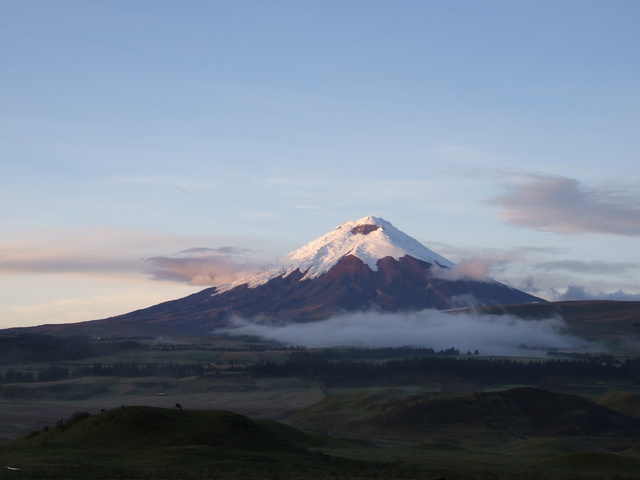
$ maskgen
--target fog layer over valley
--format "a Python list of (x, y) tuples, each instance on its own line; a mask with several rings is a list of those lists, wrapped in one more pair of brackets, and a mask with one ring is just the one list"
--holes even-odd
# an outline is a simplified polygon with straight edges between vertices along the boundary
[(458, 312), (450, 313), (434, 310), (424, 310), (411, 313), (389, 313), (363, 312), (338, 315), (326, 320), (308, 323), (289, 323), (277, 325), (251, 322), (237, 317), (233, 319), (233, 326), (224, 332), (229, 334), (258, 336), (262, 338), (291, 345), (315, 348), (337, 346), (383, 347), (416, 346), (444, 350), (454, 347), (462, 352), (477, 350), (484, 355), (531, 355), (532, 350), (543, 356), (548, 350), (561, 349), (573, 350), (586, 348), (590, 345), (583, 340), (565, 333), (565, 322), (559, 317), (536, 320), (527, 320), (511, 315), (500, 316)]

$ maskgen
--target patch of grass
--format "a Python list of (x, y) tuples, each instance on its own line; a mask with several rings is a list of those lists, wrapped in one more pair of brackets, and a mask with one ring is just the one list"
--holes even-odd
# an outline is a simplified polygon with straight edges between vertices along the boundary
[(417, 450), (433, 452), (459, 452), (464, 451), (467, 449), (454, 445), (445, 443), (433, 442), (426, 443), (421, 443), (413, 446), (410, 448)]
[(605, 473), (611, 475), (616, 474), (620, 475), (635, 474), (637, 475), (640, 470), (640, 459), (619, 454), (599, 452), (574, 452), (548, 462), (552, 466), (568, 470), (586, 471), (590, 472)]
[(640, 418), (640, 393), (636, 393), (628, 391), (622, 391), (620, 392), (616, 392), (597, 398), (596, 401), (600, 404), (624, 414), (638, 418)]

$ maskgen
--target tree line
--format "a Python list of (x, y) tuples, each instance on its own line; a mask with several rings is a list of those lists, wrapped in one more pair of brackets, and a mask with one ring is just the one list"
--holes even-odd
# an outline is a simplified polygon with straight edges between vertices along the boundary
[(335, 351), (328, 350), (322, 351), (292, 353), (286, 362), (262, 361), (246, 367), (246, 371), (258, 376), (296, 376), (309, 379), (329, 381), (368, 381), (400, 384), (404, 382), (433, 381), (453, 377), (487, 383), (526, 383), (537, 384), (544, 381), (556, 380), (591, 381), (618, 381), (640, 383), (640, 357), (620, 362), (609, 356), (583, 357), (579, 359), (544, 359), (533, 361), (525, 361), (509, 358), (479, 358), (475, 356), (443, 355), (438, 354), (380, 361), (372, 361), (341, 359), (335, 359)]
[[(330, 381), (368, 381), (395, 384), (438, 381), (445, 378), (456, 378), (488, 383), (522, 383), (537, 384), (550, 379), (578, 381), (627, 381), (640, 384), (640, 357), (621, 362), (609, 355), (567, 354), (553, 353), (560, 357), (528, 361), (502, 357), (486, 358), (480, 356), (478, 351), (462, 354), (455, 348), (437, 351), (431, 348), (406, 347), (368, 348), (344, 348), (310, 349), (263, 344), (259, 345), (241, 345), (240, 350), (289, 350), (286, 361), (261, 361), (250, 364), (234, 366), (226, 370), (253, 376), (294, 376), (308, 379)], [(152, 362), (143, 363), (133, 362), (78, 364), (64, 364), (65, 361), (75, 361), (97, 355), (107, 355), (130, 349), (150, 348), (159, 349), (202, 349), (203, 345), (162, 345), (150, 346), (132, 340), (106, 341), (95, 341), (85, 337), (59, 337), (36, 335), (0, 335), (0, 364), (6, 365), (35, 362), (51, 362), (50, 366), (39, 368), (10, 368), (0, 372), (0, 383), (42, 382), (89, 376), (147, 377), (166, 376), (179, 378), (215, 374), (207, 366), (207, 362), (194, 363)], [(213, 350), (227, 350), (216, 346)]]
[(109, 341), (96, 341), (84, 336), (78, 336), (58, 337), (46, 335), (30, 334), (17, 334), (15, 335), (0, 335), (0, 365), (7, 365), (34, 362), (75, 360), (104, 355), (116, 354), (122, 351), (145, 347), (141, 343), (131, 340)]
[(23, 370), (10, 368), (3, 375), (0, 371), (0, 384), (17, 383), (45, 382), (92, 376), (143, 377), (168, 377), (181, 378), (193, 376), (202, 376), (205, 372), (205, 366), (200, 363), (193, 363), (183, 364), (170, 362), (166, 363), (151, 362), (147, 363), (127, 362), (108, 364), (97, 363), (90, 365), (64, 365), (56, 364), (41, 368)]

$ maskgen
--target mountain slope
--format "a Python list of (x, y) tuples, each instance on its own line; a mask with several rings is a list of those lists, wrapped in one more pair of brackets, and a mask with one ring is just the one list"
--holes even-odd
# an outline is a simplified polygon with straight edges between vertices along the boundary
[(632, 343), (640, 341), (640, 301), (617, 301), (591, 300), (589, 301), (573, 301), (494, 306), (490, 306), (480, 309), (482, 313), (498, 315), (508, 314), (527, 319), (536, 320), (547, 318), (560, 317), (565, 321), (568, 333), (594, 341), (603, 341), (612, 342), (622, 346), (626, 344), (632, 351), (637, 347)]

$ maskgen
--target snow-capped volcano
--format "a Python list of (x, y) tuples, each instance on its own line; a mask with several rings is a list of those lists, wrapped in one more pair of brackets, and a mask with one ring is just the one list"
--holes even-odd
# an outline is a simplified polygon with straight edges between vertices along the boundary
[(235, 316), (262, 322), (308, 322), (326, 319), (334, 315), (353, 311), (406, 312), (428, 309), (442, 310), (470, 306), (474, 307), (539, 302), (543, 300), (495, 281), (480, 281), (469, 278), (457, 279), (441, 274), (453, 266), (452, 262), (432, 251), (381, 218), (367, 217), (344, 223), (338, 228), (294, 251), (265, 271), (228, 285), (208, 288), (192, 295), (108, 319), (51, 327), (50, 331), (97, 335), (199, 335), (215, 333), (217, 329), (228, 327)]
[(373, 271), (378, 271), (378, 260), (388, 257), (398, 260), (406, 255), (435, 266), (447, 268), (453, 266), (452, 262), (427, 248), (416, 240), (397, 229), (390, 222), (378, 217), (368, 216), (357, 220), (344, 223), (331, 232), (290, 253), (282, 260), (265, 271), (218, 288), (216, 293), (222, 293), (244, 284), (252, 288), (262, 285), (277, 277), (285, 277), (296, 271), (303, 273), (301, 280), (308, 280), (316, 278), (330, 271), (340, 260), (349, 255), (358, 258)]

